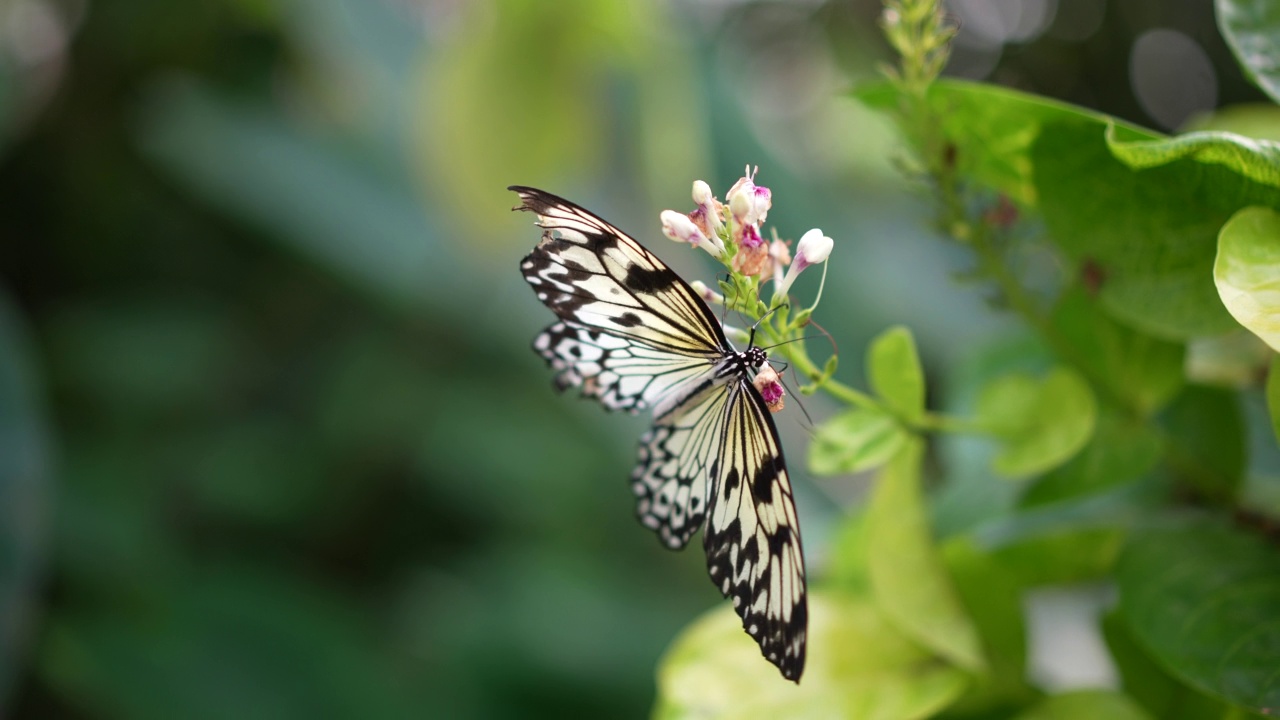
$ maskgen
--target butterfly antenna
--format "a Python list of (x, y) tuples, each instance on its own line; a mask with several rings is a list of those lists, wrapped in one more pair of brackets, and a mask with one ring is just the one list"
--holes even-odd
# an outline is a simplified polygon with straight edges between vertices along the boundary
[(773, 313), (778, 310), (784, 307), (788, 307), (786, 303), (782, 303), (769, 310), (765, 313), (751, 326), (749, 336), (748, 347), (754, 346), (754, 336), (759, 325)]

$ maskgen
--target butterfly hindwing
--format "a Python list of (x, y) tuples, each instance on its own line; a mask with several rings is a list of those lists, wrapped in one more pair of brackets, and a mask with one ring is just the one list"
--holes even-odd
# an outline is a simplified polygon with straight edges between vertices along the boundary
[(635, 412), (650, 408), (678, 386), (706, 373), (711, 364), (706, 358), (676, 354), (605, 331), (558, 322), (550, 326), (534, 339), (534, 348), (557, 373), (555, 380), (558, 389), (581, 387), (583, 396), (597, 399), (608, 409)]
[(786, 678), (797, 680), (804, 669), (807, 627), (807, 607), (804, 565), (796, 511), (777, 433), (767, 408), (755, 388), (743, 379), (731, 392), (725, 411), (722, 442), (713, 472), (715, 479), (704, 539), (710, 577), (726, 597), (730, 597), (746, 631), (759, 643), (763, 655), (777, 666)]
[(656, 420), (654, 426), (640, 439), (638, 463), (632, 474), (632, 488), (637, 497), (637, 514), (643, 524), (657, 532), (662, 543), (672, 549), (681, 549), (703, 524), (710, 494), (711, 471), (720, 450), (726, 403), (728, 396), (725, 386), (708, 382), (705, 386), (691, 390), (692, 395)]

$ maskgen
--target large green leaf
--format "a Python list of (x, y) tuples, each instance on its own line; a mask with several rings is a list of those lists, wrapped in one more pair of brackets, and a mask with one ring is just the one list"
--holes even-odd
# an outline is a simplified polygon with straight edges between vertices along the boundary
[(1274, 50), (1280, 43), (1280, 5), (1270, 0), (1216, 0), (1215, 5), (1219, 29), (1247, 74), (1274, 100), (1280, 102), (1280, 63)]
[(1117, 572), (1122, 616), (1136, 639), (1171, 673), (1199, 689), (1254, 712), (1275, 713), (1280, 706), (1280, 674), (1276, 673), (1280, 633), (1280, 557), (1268, 541), (1212, 520), (1198, 519), (1172, 527), (1149, 530), (1133, 538), (1123, 552)]
[(1182, 388), (1185, 346), (1145, 334), (1112, 319), (1099, 305), (1098, 300), (1082, 287), (1072, 286), (1061, 294), (1051, 314), (1051, 322), (1063, 346), (1059, 349), (1073, 365), (1086, 374), (1103, 395), (1142, 415), (1156, 411), (1171, 399)]
[(0, 294), (0, 716), (3, 712), (15, 681), (20, 675), (32, 622), (36, 615), (39, 585), (44, 566), (51, 497), (49, 430), (43, 407), (42, 380), (34, 364), (35, 355), (19, 317), (5, 295)]
[(1197, 691), (1166, 672), (1133, 637), (1131, 632), (1118, 611), (1113, 610), (1102, 618), (1102, 631), (1113, 661), (1121, 677), (1123, 690), (1154, 717), (1163, 720), (1223, 720), (1229, 716), (1230, 709), (1220, 700)]
[[(1035, 205), (1038, 201), (1038, 191), (1034, 179), (1035, 169), (1031, 155), (1034, 144), (1046, 126), (1059, 121), (1074, 121), (1094, 128), (1099, 139), (1107, 126), (1114, 124), (1125, 139), (1154, 140), (1162, 136), (1089, 110), (1046, 98), (998, 86), (944, 78), (930, 86), (929, 99), (932, 110), (941, 121), (943, 134), (956, 149), (956, 161), (959, 173), (1024, 205)], [(898, 101), (895, 87), (886, 83), (863, 87), (854, 96), (873, 108), (892, 109)]]
[(999, 439), (1001, 448), (993, 460), (993, 468), (998, 474), (1011, 478), (1027, 477), (1052, 469), (1071, 458), (1086, 444), (1094, 429), (1097, 411), (1096, 401), (1087, 383), (1072, 369), (1061, 367), (1052, 370), (1042, 381), (1017, 373), (998, 378), (984, 389), (978, 401), (977, 419)]
[(1182, 480), (1211, 501), (1224, 502), (1234, 498), (1243, 480), (1247, 457), (1246, 431), (1244, 417), (1237, 394), (1232, 390), (1190, 384), (1167, 410), (1163, 418), (1169, 438), (1165, 445), (1168, 464)]
[(1280, 214), (1264, 207), (1250, 207), (1239, 211), (1221, 229), (1214, 269), (1214, 278), (1221, 301), (1236, 320), (1280, 353)]
[(892, 720), (930, 717), (953, 702), (964, 690), (968, 680), (963, 670), (944, 664), (893, 628), (871, 602), (841, 594), (815, 590), (810, 593), (809, 653), (804, 676), (798, 685), (784, 680), (770, 663), (761, 657), (758, 646), (743, 632), (740, 620), (728, 605), (715, 608), (685, 630), (669, 650), (658, 669), (656, 718), (741, 718), (745, 720), (790, 717)]
[(992, 553), (1027, 586), (1058, 584), (1096, 580), (1110, 573), (1129, 530), (1143, 522), (1153, 510), (1165, 502), (1165, 495), (1157, 487), (1144, 484), (1129, 484), (1106, 492), (1022, 510), (993, 519), (975, 529), (973, 535), (979, 546)]
[(867, 532), (868, 568), (875, 601), (885, 615), (906, 635), (954, 664), (971, 671), (981, 671), (986, 665), (977, 631), (961, 604), (932, 539), (921, 486), (923, 442), (912, 438), (882, 470), (867, 511)]
[(869, 347), (867, 361), (869, 386), (887, 405), (908, 422), (918, 421), (925, 413), (925, 379), (913, 337), (909, 329), (902, 326), (896, 326), (885, 331), (873, 340)]
[(1031, 153), (1045, 221), (1053, 241), (1076, 263), (1093, 265), (1100, 277), (1099, 300), (1110, 314), (1145, 332), (1173, 340), (1226, 332), (1236, 325), (1218, 299), (1211, 275), (1219, 229), (1241, 206), (1280, 204), (1280, 190), (1247, 178), (1225, 165), (1204, 163), (1187, 158), (1136, 171), (1116, 158), (1096, 123), (1059, 122), (1043, 130)]
[(889, 460), (909, 439), (910, 435), (893, 417), (874, 409), (854, 408), (831, 418), (816, 429), (813, 440), (809, 447), (809, 463), (811, 471), (819, 475), (827, 475), (856, 472), (880, 466)]

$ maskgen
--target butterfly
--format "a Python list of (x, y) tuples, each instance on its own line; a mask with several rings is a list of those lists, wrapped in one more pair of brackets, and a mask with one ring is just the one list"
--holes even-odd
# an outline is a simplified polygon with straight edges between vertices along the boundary
[(576, 387), (611, 410), (652, 411), (655, 423), (640, 439), (637, 464), (631, 476), (640, 522), (655, 532), (666, 547), (680, 550), (700, 528), (711, 580), (732, 603), (746, 631), (785, 678), (798, 682), (804, 668), (808, 617), (804, 563), (797, 517), (777, 429), (752, 377), (766, 361), (766, 352), (752, 343), (745, 352), (734, 349), (709, 306), (693, 288), (642, 245), (596, 215), (553, 194), (525, 186), (512, 186), (523, 204), (515, 209), (534, 212), (543, 231), (541, 241), (521, 263), (521, 271), (539, 299), (560, 318), (534, 338), (533, 348), (554, 369), (557, 389)]

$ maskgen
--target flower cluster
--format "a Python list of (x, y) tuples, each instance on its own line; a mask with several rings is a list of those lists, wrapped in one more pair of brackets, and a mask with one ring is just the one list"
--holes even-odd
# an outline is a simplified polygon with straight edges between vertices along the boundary
[[(671, 210), (664, 210), (660, 216), (664, 234), (670, 239), (702, 248), (737, 274), (760, 282), (773, 280), (775, 300), (782, 301), (800, 272), (827, 259), (833, 247), (833, 241), (816, 228), (802, 235), (793, 260), (789, 242), (777, 239), (767, 242), (760, 230), (772, 206), (772, 191), (754, 183), (756, 172), (749, 168), (729, 190), (723, 203), (715, 197), (709, 185), (701, 179), (693, 183), (692, 198), (697, 208), (686, 214)], [(710, 303), (717, 294), (699, 290)]]
[[(699, 281), (691, 286), (708, 304), (725, 305), (764, 323), (769, 311), (787, 306), (787, 294), (797, 276), (807, 268), (825, 262), (832, 249), (834, 241), (815, 228), (801, 237), (792, 255), (791, 243), (777, 238), (767, 241), (760, 230), (772, 206), (772, 191), (755, 183), (756, 172), (749, 168), (726, 194), (724, 203), (717, 199), (707, 182), (694, 181), (692, 192), (695, 209), (687, 214), (672, 210), (663, 211), (660, 217), (664, 234), (669, 238), (704, 250), (730, 269), (730, 282), (721, 282), (722, 295)], [(759, 371), (754, 383), (772, 412), (782, 410), (784, 391), (777, 373), (767, 362)], [(777, 313), (763, 328), (776, 343), (806, 323), (811, 306), (788, 325), (784, 320), (780, 329), (773, 326), (774, 319), (787, 313)], [(773, 282), (772, 304), (767, 307), (760, 302), (760, 286), (767, 281)]]

